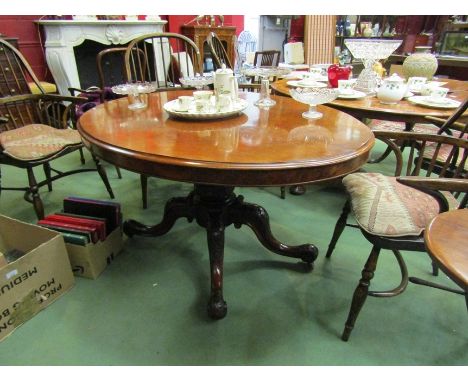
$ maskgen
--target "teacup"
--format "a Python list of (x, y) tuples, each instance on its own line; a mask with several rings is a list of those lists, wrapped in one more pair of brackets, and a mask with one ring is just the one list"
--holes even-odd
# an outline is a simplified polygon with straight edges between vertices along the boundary
[(419, 91), (424, 84), (426, 83), (427, 79), (426, 77), (409, 77), (407, 82), (408, 88), (411, 91)]
[(441, 86), (440, 83), (434, 82), (428, 82), (430, 83), (423, 84), (420, 89), (420, 94), (423, 96), (429, 96), (434, 89), (439, 87)]
[(338, 80), (338, 85), (339, 93), (345, 95), (350, 95), (354, 93), (354, 88), (353, 90), (356, 81), (354, 80)]
[(188, 111), (192, 100), (192, 97), (188, 96), (179, 96), (177, 100), (177, 105), (176, 107), (178, 111)]
[(200, 91), (195, 91), (193, 92), (193, 96), (195, 100), (202, 100), (209, 101), (212, 95), (213, 95), (213, 91), (209, 90), (198, 90)]
[(438, 103), (442, 103), (446, 102), (446, 97), (448, 93), (449, 89), (448, 88), (440, 87), (436, 87), (431, 90), (430, 97), (429, 95), (428, 100), (431, 102)]
[(224, 111), (228, 111), (231, 109), (232, 103), (231, 96), (228, 94), (220, 94), (218, 97), (216, 105), (218, 110), (218, 111), (222, 112)]
[(195, 107), (195, 111), (199, 113), (203, 113), (211, 111), (210, 110), (210, 103), (208, 100), (204, 99), (195, 99), (195, 103), (194, 101)]

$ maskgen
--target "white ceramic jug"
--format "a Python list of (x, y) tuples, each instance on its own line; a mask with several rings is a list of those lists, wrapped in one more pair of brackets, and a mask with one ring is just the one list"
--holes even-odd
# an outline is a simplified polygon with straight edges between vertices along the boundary
[(382, 83), (377, 92), (377, 97), (381, 103), (386, 104), (395, 104), (399, 101), (402, 100), (407, 91), (407, 85), (402, 78), (395, 74), (393, 75), (383, 80)]
[(230, 96), (233, 101), (237, 100), (238, 96), (238, 88), (237, 81), (232, 70), (228, 68), (223, 64), (221, 69), (219, 69), (213, 74), (214, 80), (214, 90), (217, 99), (220, 94), (226, 94)]

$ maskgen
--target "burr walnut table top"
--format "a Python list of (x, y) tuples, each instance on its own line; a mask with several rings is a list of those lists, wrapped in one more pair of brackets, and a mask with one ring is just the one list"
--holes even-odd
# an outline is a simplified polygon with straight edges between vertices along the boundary
[(269, 109), (260, 109), (253, 104), (259, 97), (258, 93), (241, 92), (240, 96), (248, 101), (249, 106), (238, 116), (216, 120), (197, 120), (175, 119), (164, 112), (163, 105), (181, 95), (189, 95), (191, 91), (179, 90), (148, 94), (148, 108), (134, 111), (128, 109), (126, 97), (103, 104), (86, 112), (80, 119), (78, 128), (86, 145), (97, 155), (118, 166), (137, 172), (169, 179), (194, 183), (229, 186), (269, 186), (307, 183), (337, 178), (356, 170), (366, 162), (374, 141), (373, 133), (364, 124), (347, 114), (325, 106), (318, 107), (324, 115), (322, 119), (309, 122), (300, 115), (309, 107), (286, 97), (273, 96), (277, 104)]

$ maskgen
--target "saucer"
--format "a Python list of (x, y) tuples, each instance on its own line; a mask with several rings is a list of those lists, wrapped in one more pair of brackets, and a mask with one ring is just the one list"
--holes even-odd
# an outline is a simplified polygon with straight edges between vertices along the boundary
[(439, 104), (446, 104), (450, 102), (450, 99), (444, 97), (438, 98), (435, 99), (427, 95), (426, 100), (428, 103)]
[(292, 87), (297, 87), (316, 88), (320, 88), (327, 87), (327, 84), (326, 84), (322, 82), (315, 82), (317, 81), (311, 82), (305, 82), (301, 80), (300, 81), (294, 80), (290, 80), (292, 81), (287, 81), (287, 85), (291, 86)]
[(407, 100), (412, 103), (422, 106), (433, 108), (451, 109), (456, 108), (460, 106), (461, 102), (449, 98), (445, 98), (447, 102), (443, 103), (435, 103), (430, 101), (429, 97), (425, 96), (412, 96), (414, 97), (409, 97)]
[(340, 99), (357, 99), (364, 98), (366, 95), (366, 93), (360, 91), (354, 90), (353, 93), (348, 94), (344, 94), (340, 93), (339, 94), (337, 98)]

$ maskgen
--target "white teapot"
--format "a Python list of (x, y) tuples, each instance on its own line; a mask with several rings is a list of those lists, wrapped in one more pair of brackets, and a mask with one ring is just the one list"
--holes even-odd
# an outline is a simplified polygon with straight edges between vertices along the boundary
[(381, 103), (386, 104), (395, 104), (399, 101), (402, 100), (407, 91), (407, 85), (402, 78), (395, 74), (393, 75), (383, 80), (381, 85), (377, 91), (377, 97)]
[(226, 94), (230, 96), (233, 101), (237, 100), (238, 96), (238, 86), (237, 81), (232, 70), (228, 68), (223, 64), (221, 69), (219, 69), (213, 74), (214, 82), (214, 90), (217, 100), (220, 94)]

